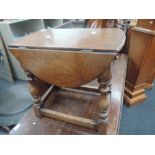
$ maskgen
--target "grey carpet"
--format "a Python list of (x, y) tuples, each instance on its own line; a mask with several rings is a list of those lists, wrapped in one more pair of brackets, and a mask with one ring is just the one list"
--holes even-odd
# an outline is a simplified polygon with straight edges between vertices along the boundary
[[(120, 128), (119, 134), (124, 135), (154, 135), (155, 133), (155, 86), (152, 89), (146, 91), (147, 96), (147, 100), (146, 101), (142, 103), (129, 108), (124, 105), (123, 104), (122, 112)], [(155, 84), (155, 82), (154, 81), (154, 86)]]
[(0, 126), (10, 126), (18, 123), (21, 118), (22, 118), (25, 113), (32, 105), (32, 100), (28, 90), (28, 87), (26, 82), (20, 80), (16, 80), (14, 84), (9, 84), (6, 82), (2, 80), (0, 80)]

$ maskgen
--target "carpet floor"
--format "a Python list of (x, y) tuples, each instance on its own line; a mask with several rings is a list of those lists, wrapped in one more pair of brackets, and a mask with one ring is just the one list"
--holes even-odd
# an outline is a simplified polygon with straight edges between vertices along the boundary
[[(13, 84), (9, 84), (8, 82), (1, 80), (0, 81), (0, 126), (12, 126), (18, 123), (19, 121), (30, 107), (32, 107), (32, 100), (30, 95), (28, 91), (28, 87), (26, 82), (19, 80), (15, 80), (15, 83)], [(1, 135), (1, 132), (4, 133), (4, 129), (3, 131), (0, 127), (0, 133)]]
[[(124, 135), (155, 135), (155, 86), (152, 89), (146, 91), (147, 99), (142, 103), (129, 108), (124, 104), (122, 110), (122, 114), (121, 118), (120, 129), (119, 134)], [(154, 81), (154, 86), (155, 84), (155, 82)]]

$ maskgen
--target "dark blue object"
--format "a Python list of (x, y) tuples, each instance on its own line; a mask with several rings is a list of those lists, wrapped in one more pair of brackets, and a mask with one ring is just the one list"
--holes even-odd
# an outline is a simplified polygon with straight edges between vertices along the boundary
[(3, 55), (2, 50), (0, 50), (0, 65), (4, 65), (4, 53)]

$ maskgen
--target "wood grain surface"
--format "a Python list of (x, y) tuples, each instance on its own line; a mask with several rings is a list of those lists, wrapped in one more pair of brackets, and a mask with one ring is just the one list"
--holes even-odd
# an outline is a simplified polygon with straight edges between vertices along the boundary
[(23, 47), (39, 49), (41, 48), (52, 49), (61, 49), (80, 50), (89, 49), (99, 51), (99, 50), (104, 51), (113, 51), (117, 52), (121, 50), (125, 42), (125, 35), (123, 31), (117, 28), (110, 28), (112, 29), (107, 28), (103, 28), (101, 29), (59, 29), (43, 30), (36, 32), (33, 33), (10, 44), (10, 47)]
[[(63, 87), (77, 87), (93, 80), (103, 72), (104, 72), (113, 60), (115, 56), (123, 46), (125, 41), (125, 36), (124, 32), (119, 29), (64, 29), (66, 30), (58, 29), (46, 30), (36, 32), (21, 39), (13, 43), (10, 47), (10, 49), (13, 54), (19, 61), (22, 66), (27, 70), (36, 76), (40, 79), (48, 83)], [(26, 48), (20, 48), (24, 46)]]
[(44, 50), (38, 49), (40, 50), (28, 49), (29, 50), (23, 49), (11, 49), (11, 51), (16, 58), (18, 59), (21, 64), (25, 68), (33, 74), (42, 80), (48, 83), (63, 87), (77, 87), (93, 80), (103, 72), (110, 64), (113, 60), (116, 54), (105, 54), (93, 52), (80, 52), (74, 51)]
[[(146, 86), (146, 84), (148, 81), (150, 85), (152, 85), (154, 77), (155, 59), (155, 30), (155, 20), (148, 19), (146, 20), (142, 19), (137, 21), (137, 25), (135, 27), (131, 27), (128, 32), (126, 47), (126, 53), (127, 53), (129, 57), (127, 75), (126, 79), (125, 98), (125, 102), (129, 105), (134, 105), (138, 103), (142, 103), (146, 98), (145, 90)], [(150, 86), (147, 85), (149, 88)]]

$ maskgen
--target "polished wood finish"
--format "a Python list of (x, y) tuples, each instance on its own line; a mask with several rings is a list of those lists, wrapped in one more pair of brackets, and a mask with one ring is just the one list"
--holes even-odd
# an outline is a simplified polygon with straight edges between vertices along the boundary
[[(125, 41), (124, 33), (120, 30), (116, 29), (117, 30), (112, 29), (109, 31), (108, 29), (96, 30), (91, 31), (87, 29), (85, 30), (78, 30), (69, 30), (65, 31), (61, 30), (56, 31), (54, 30), (48, 30), (41, 32), (35, 33), (16, 42), (12, 44), (10, 49), (14, 56), (18, 59), (20, 63), (28, 72), (28, 76), (31, 77), (30, 84), (31, 93), (34, 99), (34, 111), (36, 114), (36, 116), (47, 116), (52, 118), (90, 128), (94, 128), (97, 126), (99, 133), (103, 134), (107, 134), (108, 115), (109, 103), (110, 105), (109, 85), (111, 77), (110, 68), (111, 62), (113, 62), (115, 58), (118, 53), (122, 48)], [(46, 84), (52, 84), (60, 87), (75, 88), (87, 83), (93, 80), (99, 76), (99, 81), (100, 85), (99, 90), (100, 96), (99, 105), (100, 113), (96, 123), (94, 120), (90, 120), (85, 118), (66, 114), (57, 112), (44, 108), (46, 104), (41, 101), (40, 86), (37, 85), (37, 79), (41, 79), (40, 83), (42, 82)], [(51, 38), (49, 42), (46, 40), (47, 36), (46, 32), (49, 34), (47, 39)], [(40, 41), (44, 42), (43, 43), (41, 48)], [(106, 36), (100, 36), (104, 34)], [(117, 41), (113, 43), (113, 41)]]
[(114, 57), (123, 47), (125, 40), (125, 35), (122, 30), (118, 29), (96, 29), (92, 30), (88, 29), (64, 29), (66, 30), (58, 29), (53, 30), (48, 30), (36, 32), (19, 40), (15, 42), (10, 45), (10, 50), (23, 66), (33, 74), (38, 77), (45, 82), (59, 86), (66, 87), (78, 87), (93, 80), (102, 73), (105, 69), (110, 63)]
[(126, 44), (127, 50), (126, 50), (129, 56), (128, 68), (126, 81), (125, 96), (125, 102), (129, 105), (133, 105), (140, 102), (144, 101), (146, 98), (145, 92), (146, 84), (149, 79), (154, 71), (155, 63), (155, 52), (154, 54), (155, 48), (155, 31), (151, 29), (147, 29), (149, 28), (153, 28), (153, 25), (149, 26), (148, 25), (152, 20), (143, 20), (138, 20), (137, 22), (137, 26), (133, 27), (131, 27), (128, 33), (128, 40), (127, 38), (128, 43)]
[(45, 82), (56, 85), (57, 86), (75, 88), (73, 87), (78, 87), (93, 80), (103, 72), (110, 63), (114, 60), (116, 53), (105, 53), (87, 52), (71, 51), (49, 50), (44, 50), (40, 49), (36, 50), (26, 49), (10, 49), (13, 54), (27, 70), (31, 71), (31, 73), (38, 77)]
[(137, 27), (139, 27), (151, 30), (155, 30), (155, 19), (140, 19), (142, 20), (137, 20)]
[(125, 35), (123, 31), (117, 28), (113, 28), (109, 29), (107, 28), (103, 28), (105, 29), (54, 29), (38, 31), (24, 37), (10, 44), (11, 47), (24, 47), (38, 49), (50, 49), (65, 50), (81, 50), (85, 50), (104, 51), (108, 52), (112, 51), (117, 52), (121, 50), (125, 42)]
[[(98, 107), (99, 93), (89, 93), (85, 91), (75, 91), (63, 90), (57, 92), (55, 96), (51, 94), (46, 103), (47, 107), (45, 108), (49, 108), (59, 112), (63, 112), (69, 114), (73, 114), (77, 116), (80, 116), (95, 120), (98, 116)], [(92, 134), (99, 134), (96, 129), (90, 129), (83, 127), (60, 121), (46, 117), (39, 118), (35, 116), (32, 109), (21, 119), (21, 120), (10, 133), (12, 135), (43, 135), (48, 134), (46, 135), (69, 134), (77, 135), (81, 134), (83, 135)], [(118, 134), (119, 130), (120, 119), (121, 113), (121, 109), (123, 102), (123, 96), (125, 81), (127, 62), (127, 56), (122, 54), (118, 60), (113, 63), (111, 68), (112, 72), (111, 87), (111, 102), (109, 106), (109, 123), (107, 129), (107, 134)], [(99, 84), (96, 80), (91, 83), (86, 87), (94, 88), (98, 88)]]

